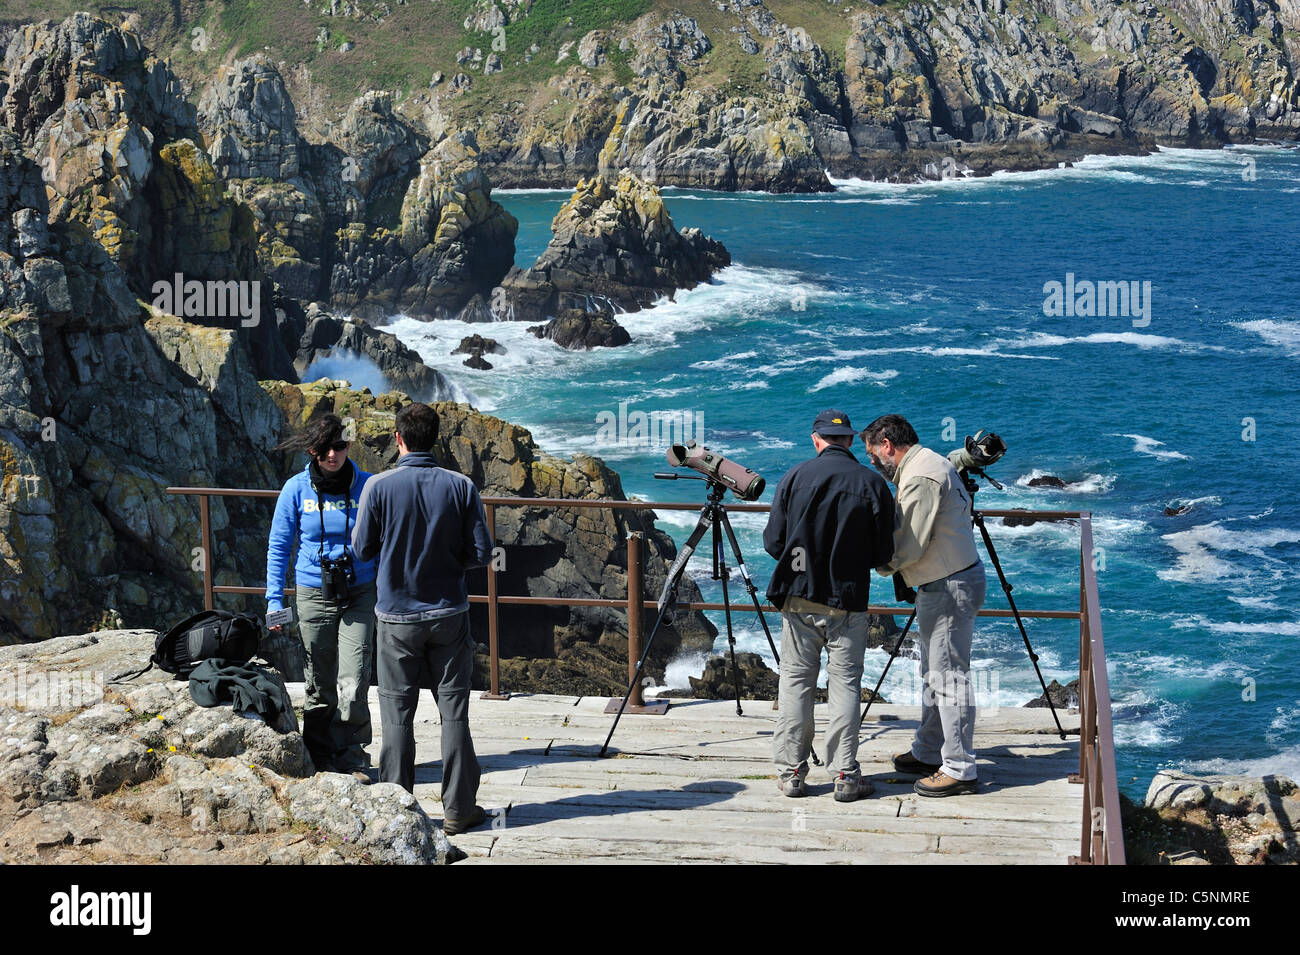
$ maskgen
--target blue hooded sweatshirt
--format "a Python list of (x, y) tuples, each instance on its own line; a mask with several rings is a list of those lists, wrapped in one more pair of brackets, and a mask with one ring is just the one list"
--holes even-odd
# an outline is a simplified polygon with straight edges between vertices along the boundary
[[(287, 481), (278, 498), (268, 543), (267, 564), (267, 591), (268, 613), (282, 609), (287, 567), (295, 545), (299, 548), (294, 568), (297, 587), (321, 587), (320, 557), (322, 525), (317, 493), (312, 485), (309, 462), (302, 471)], [(376, 565), (374, 561), (363, 561), (351, 550), (350, 537), (355, 524), (362, 488), (373, 475), (362, 470), (353, 461), (354, 477), (349, 496), (320, 494), (319, 499), (323, 504), (325, 541), (324, 556), (334, 559), (344, 556), (345, 550), (352, 555), (358, 585), (375, 581)]]

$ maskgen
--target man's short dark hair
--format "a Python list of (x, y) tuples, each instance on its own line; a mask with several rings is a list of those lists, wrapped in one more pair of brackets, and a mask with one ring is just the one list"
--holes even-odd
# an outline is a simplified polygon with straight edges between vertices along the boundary
[(437, 414), (432, 408), (425, 404), (416, 402), (403, 408), (396, 414), (396, 428), (408, 450), (412, 452), (427, 452), (432, 450), (436, 444), (439, 432), (439, 422)]
[(919, 439), (914, 429), (903, 416), (895, 414), (886, 414), (876, 419), (861, 432), (864, 442), (869, 445), (877, 445), (887, 438), (895, 447), (908, 447), (919, 443)]

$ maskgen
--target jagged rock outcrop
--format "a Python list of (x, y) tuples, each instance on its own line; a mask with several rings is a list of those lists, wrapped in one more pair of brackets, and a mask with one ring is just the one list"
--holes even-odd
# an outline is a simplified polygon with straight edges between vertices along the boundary
[(1286, 776), (1192, 775), (1173, 770), (1162, 770), (1152, 780), (1142, 807), (1123, 801), (1123, 822), (1126, 852), (1130, 864), (1300, 864), (1300, 787)]
[(652, 305), (661, 295), (671, 297), (678, 289), (690, 289), (730, 263), (730, 256), (721, 243), (704, 236), (698, 229), (676, 230), (657, 188), (626, 172), (615, 180), (599, 177), (581, 181), (570, 200), (559, 210), (552, 223), (553, 238), (535, 264), (527, 270), (513, 268), (502, 282), (503, 295), (494, 294), (498, 318), (535, 321), (549, 319), (566, 309), (635, 311)]
[[(9, 42), (3, 63), (9, 84), (0, 103), (0, 124), (15, 132), (27, 154), (39, 158), (42, 180), (50, 195), (47, 214), (51, 224), (69, 223), (85, 229), (123, 271), (134, 294), (157, 304), (160, 285), (169, 290), (173, 283), (250, 283), (258, 288), (241, 290), (250, 301), (271, 298), (256, 264), (252, 218), (247, 208), (230, 197), (201, 147), (194, 109), (184, 98), (181, 82), (165, 62), (149, 54), (137, 34), (80, 12), (57, 24), (47, 21), (19, 28)], [(247, 321), (231, 321), (224, 309), (214, 307), (212, 293), (185, 299), (185, 315), (195, 322), (235, 328), (250, 345), (262, 374), (288, 374), (288, 358), (279, 347), (269, 309)]]
[(296, 114), (279, 72), (265, 57), (255, 56), (223, 68), (200, 100), (199, 115), (214, 165), (230, 179), (232, 190), (254, 209), (258, 234), (258, 256), (263, 268), (292, 295), (380, 321), (397, 312), (428, 318), (455, 316), (475, 297), (494, 287), (512, 263), (517, 222), (490, 197), (491, 185), (477, 164), (477, 149), (472, 132), (449, 137), (430, 150), (430, 139), (397, 114), (388, 93), (368, 93), (354, 101), (327, 143), (309, 143), (298, 134)]
[(932, 164), (931, 177), (957, 176), (959, 166), (981, 173), (996, 168), (1034, 168), (1083, 152), (1131, 151), (1158, 143), (1186, 146), (1211, 145), (1261, 136), (1294, 136), (1300, 124), (1291, 54), (1279, 33), (1261, 37), (1255, 27), (1257, 7), (1273, 13), (1267, 4), (1240, 4), (1232, 0), (1189, 0), (1165, 9), (1143, 1), (1128, 8), (1099, 0), (1034, 0), (1013, 11), (1001, 0), (970, 5), (911, 4), (902, 9), (878, 8), (856, 15), (846, 49), (845, 91), (856, 155), (845, 166), (869, 175), (913, 174)]
[(1046, 708), (1050, 705), (1059, 710), (1076, 709), (1080, 706), (1079, 689), (1079, 681), (1077, 678), (1063, 685), (1053, 678), (1047, 686), (1046, 693), (1024, 704), (1025, 707), (1035, 707)]
[(570, 308), (561, 310), (557, 316), (543, 326), (532, 326), (527, 330), (538, 337), (551, 340), (562, 347), (574, 350), (589, 350), (596, 347), (611, 347), (631, 343), (630, 335), (614, 318), (612, 313), (607, 309), (592, 311)]
[[(779, 673), (769, 668), (759, 653), (736, 653), (736, 664), (740, 675), (741, 699), (777, 700), (779, 687)], [(735, 679), (729, 655), (714, 656), (708, 660), (700, 677), (689, 677), (690, 692), (682, 695), (711, 700), (736, 699)], [(829, 699), (825, 687), (814, 689), (814, 702), (825, 703)], [(860, 694), (861, 701), (865, 703), (872, 698), (872, 688), (863, 687)], [(888, 703), (883, 697), (877, 697), (876, 702)]]
[[(780, 22), (762, 1), (718, 5), (741, 49), (760, 61), (765, 89), (718, 83), (711, 72), (713, 43), (692, 19), (679, 12), (647, 14), (624, 30), (593, 30), (577, 45), (578, 64), (549, 82), (553, 97), (545, 112), (522, 102), (480, 121), (480, 139), (492, 178), (504, 186), (559, 186), (597, 171), (625, 168), (664, 186), (807, 191), (829, 188), (824, 174), (897, 179), (940, 178), (1051, 166), (1089, 152), (1139, 152), (1160, 144), (1200, 146), (1262, 138), (1294, 139), (1300, 131), (1300, 102), (1292, 40), (1296, 15), (1291, 3), (1185, 0), (1163, 7), (1146, 2), (1123, 6), (1104, 0), (1031, 0), (1013, 7), (1001, 0), (961, 4), (924, 1), (846, 9), (842, 50), (826, 50), (811, 34), (825, 29)], [(560, 123), (544, 115), (564, 103)]]
[(467, 367), (483, 370), (490, 370), (494, 367), (482, 356), (486, 353), (493, 354), (502, 354), (506, 350), (493, 339), (475, 335), (463, 337), (459, 346), (451, 354), (465, 354), (469, 356), (462, 363)]
[[(41, 638), (96, 626), (110, 608), (136, 626), (192, 610), (201, 564), (193, 531), (198, 515), (197, 500), (164, 493), (175, 484), (244, 486), (273, 480), (274, 469), (262, 451), (279, 415), (258, 388), (251, 361), (235, 330), (200, 326), (139, 308), (125, 275), (104, 250), (73, 223), (56, 221), (46, 228), (47, 208), (40, 172), (10, 132), (0, 133), (0, 268), (7, 280), (0, 320), (0, 489), (0, 631), (10, 638)], [(245, 566), (265, 547), (237, 540), (233, 529), (270, 517), (260, 505), (232, 500), (212, 506), (216, 553), (204, 556), (220, 567)]]
[(334, 316), (313, 303), (304, 312), (304, 329), (295, 354), (295, 369), (301, 378), (317, 359), (331, 355), (362, 356), (373, 361), (391, 388), (404, 392), (417, 401), (449, 400), (455, 396), (452, 385), (441, 373), (425, 364), (419, 354), (388, 332), (374, 328), (363, 320)]
[[(575, 180), (627, 168), (648, 181), (663, 185), (729, 190), (820, 191), (831, 189), (817, 144), (835, 140), (836, 119), (816, 112), (808, 102), (776, 90), (760, 95), (737, 96), (710, 83), (693, 88), (689, 80), (706, 67), (714, 44), (696, 20), (677, 11), (667, 14), (649, 13), (623, 29), (591, 31), (577, 45), (577, 65), (547, 82), (558, 103), (570, 104), (560, 125), (528, 103), (511, 104), (510, 110), (475, 118), (475, 126), (482, 151), (482, 164), (497, 185), (513, 187), (569, 187)], [(608, 70), (613, 60), (629, 72), (631, 83), (615, 73), (614, 81), (593, 78), (591, 70)], [(847, 136), (839, 129), (839, 144), (847, 151)]]
[(410, 794), (393, 783), (368, 786), (341, 774), (315, 774), (293, 714), (281, 727), (235, 712), (230, 706), (198, 707), (185, 683), (155, 669), (125, 684), (109, 682), (121, 674), (141, 668), (153, 650), (155, 632), (136, 630), (63, 637), (32, 645), (0, 649), (0, 863), (67, 862), (236, 864), (376, 862), (407, 864), (445, 863), (461, 857)]
[(452, 354), (472, 354), (476, 352), (495, 354), (504, 354), (506, 349), (494, 339), (475, 334), (470, 336), (463, 337), (457, 348), (453, 350)]
[[(645, 591), (657, 595), (676, 550), (671, 538), (654, 527), (652, 511), (510, 507), (496, 510), (496, 536), (500, 546), (499, 593), (626, 599), (626, 534), (639, 531), (645, 535)], [(442, 465), (469, 476), (485, 495), (625, 499), (618, 476), (598, 459), (579, 454), (567, 462), (537, 449), (528, 431), (459, 404), (434, 402), (441, 421), (437, 452)], [(567, 671), (585, 674), (587, 692), (613, 693), (626, 686), (627, 634), (625, 613), (603, 608), (520, 608), (500, 606), (501, 656), (523, 658), (504, 670), (509, 674), (532, 671), (527, 683), (506, 681), (511, 688), (570, 693), (549, 679)], [(395, 464), (394, 419), (407, 397), (396, 393), (377, 396), (342, 389), (327, 381), (298, 385), (264, 382), (292, 428), (313, 415), (330, 411), (352, 420), (356, 436), (349, 454), (365, 469), (377, 472)], [(682, 613), (656, 637), (650, 667), (659, 671), (680, 647), (695, 650), (712, 646), (715, 631), (701, 613)], [(487, 645), (486, 612), (480, 604), (471, 606), (472, 629), (478, 642)], [(486, 571), (470, 574), (471, 592), (486, 593)], [(700, 599), (693, 582), (682, 580), (682, 601)]]

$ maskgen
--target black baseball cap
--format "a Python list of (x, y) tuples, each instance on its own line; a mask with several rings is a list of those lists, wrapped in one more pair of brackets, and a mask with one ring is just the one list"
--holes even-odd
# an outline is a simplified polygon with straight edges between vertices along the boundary
[(850, 423), (848, 415), (842, 412), (833, 410), (826, 410), (817, 415), (813, 425), (813, 432), (825, 436), (852, 436), (857, 434)]

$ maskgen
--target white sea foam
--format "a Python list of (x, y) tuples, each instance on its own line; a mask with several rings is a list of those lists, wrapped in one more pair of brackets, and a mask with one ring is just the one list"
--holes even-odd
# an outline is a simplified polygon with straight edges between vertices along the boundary
[(1247, 635), (1282, 636), (1300, 636), (1300, 621), (1282, 621), (1278, 622), (1260, 621), (1241, 622), (1235, 621), (1212, 620), (1202, 615), (1196, 614), (1177, 618), (1172, 625), (1177, 629), (1198, 629), (1213, 633)]
[(1250, 610), (1281, 612), (1283, 608), (1268, 597), (1258, 596), (1245, 596), (1229, 594), (1228, 599)]
[(1128, 331), (1116, 332), (1098, 332), (1080, 336), (1067, 336), (1038, 332), (1019, 338), (1000, 340), (995, 345), (1016, 348), (1042, 348), (1092, 344), (1100, 345), (1115, 344), (1130, 345), (1142, 350), (1173, 348), (1185, 351), (1224, 351), (1223, 346), (1192, 342), (1172, 337)]
[(791, 448), (796, 446), (794, 442), (781, 438), (767, 435), (760, 431), (754, 433), (758, 439), (758, 447), (776, 449)]
[[(815, 338), (819, 340), (858, 337), (878, 337), (895, 338), (901, 335), (924, 334), (942, 334), (946, 330), (928, 325), (925, 321), (895, 327), (873, 328), (844, 325), (827, 325), (814, 328), (797, 328), (792, 330), (794, 334)], [(906, 304), (904, 296), (893, 296), (896, 300), (883, 304), (890, 305)], [(877, 303), (868, 301), (862, 304), (872, 305)]]
[(1288, 707), (1276, 707), (1269, 728), (1277, 733), (1288, 733), (1300, 726), (1300, 699), (1295, 705)]
[(1280, 349), (1289, 357), (1300, 357), (1300, 322), (1262, 319), (1241, 323), (1237, 326), (1261, 337), (1270, 345)]
[(937, 357), (960, 357), (999, 358), (1055, 361), (1060, 359), (1054, 356), (1002, 352), (995, 343), (981, 348), (946, 346), (901, 346), (867, 349), (850, 349), (837, 352), (837, 357), (842, 359), (899, 354), (921, 354)]
[(1161, 536), (1177, 553), (1174, 568), (1158, 571), (1160, 579), (1190, 583), (1207, 583), (1243, 574), (1243, 569), (1223, 555), (1230, 554), (1243, 554), (1277, 566), (1278, 574), (1286, 573), (1286, 564), (1267, 551), (1282, 544), (1300, 542), (1300, 528), (1276, 528), (1260, 530), (1249, 530), (1225, 526), (1220, 520)]
[(1187, 656), (1149, 653), (1144, 651), (1128, 652), (1116, 652), (1112, 650), (1108, 653), (1108, 661), (1123, 678), (1126, 684), (1148, 684), (1153, 681), (1172, 680), (1219, 680), (1236, 677), (1244, 669), (1240, 663), (1227, 660), (1210, 662), (1203, 658), (1194, 659)]
[(730, 390), (757, 390), (766, 389), (770, 387), (769, 381), (760, 380), (746, 380), (742, 381), (731, 381), (728, 386)]
[(1185, 508), (1190, 511), (1202, 506), (1219, 506), (1223, 503), (1219, 496), (1211, 495), (1190, 499), (1175, 499), (1171, 500), (1168, 506), (1178, 508)]
[(1110, 433), (1110, 436), (1129, 438), (1135, 442), (1134, 452), (1143, 454), (1163, 460), (1190, 460), (1189, 456), (1176, 451), (1166, 450), (1161, 450), (1164, 446), (1164, 442), (1144, 435), (1127, 433)]
[(886, 382), (898, 376), (899, 372), (892, 369), (887, 369), (880, 371), (873, 371), (867, 368), (858, 368), (847, 366), (842, 366), (825, 376), (813, 386), (808, 389), (808, 393), (816, 392), (832, 386), (843, 384), (849, 384), (861, 381), (870, 381), (883, 387)]
[(303, 381), (310, 382), (325, 378), (337, 380), (346, 380), (354, 389), (368, 388), (373, 394), (382, 394), (392, 389), (374, 360), (365, 355), (346, 350), (341, 350), (325, 357), (316, 359), (305, 371), (301, 377)]
[(1016, 480), (1016, 485), (1038, 491), (1084, 494), (1098, 494), (1110, 492), (1118, 475), (1086, 473), (1080, 479), (1065, 482), (1065, 488), (1059, 488), (1043, 485), (1030, 487), (1030, 481), (1048, 476), (1050, 472), (1035, 468), (1029, 474), (1023, 475)]
[(703, 672), (707, 661), (714, 654), (706, 652), (684, 652), (674, 657), (665, 667), (664, 685), (645, 689), (644, 694), (648, 696), (669, 689), (690, 689), (689, 677), (699, 677)]
[(1188, 186), (1206, 186), (1206, 174), (1217, 174), (1231, 181), (1239, 180), (1243, 162), (1239, 152), (1249, 149), (1263, 155), (1276, 152), (1281, 147), (1261, 146), (1218, 150), (1188, 149), (1160, 147), (1147, 156), (1119, 155), (1089, 155), (1075, 161), (1071, 167), (1058, 166), (1045, 169), (1015, 172), (1000, 170), (987, 177), (971, 176), (903, 183), (890, 183), (853, 178), (839, 179), (828, 176), (837, 197), (859, 197), (864, 200), (906, 202), (956, 190), (1021, 189), (1059, 181), (1111, 181), (1125, 183), (1166, 183), (1171, 181)]
[(1210, 759), (1189, 761), (1178, 765), (1181, 770), (1195, 774), (1238, 775), (1257, 777), (1273, 775), (1285, 776), (1293, 780), (1300, 779), (1300, 745), (1294, 745), (1280, 749), (1271, 755), (1236, 760), (1219, 757)]
[[(345, 349), (315, 360), (302, 376), (302, 381), (313, 381), (323, 377), (346, 380), (355, 389), (367, 388), (374, 394), (380, 394), (395, 390), (376, 363), (369, 356)], [(438, 399), (474, 404), (476, 400), (475, 396), (456, 381), (457, 373), (444, 368), (440, 370), (450, 393), (433, 396)]]
[(699, 370), (721, 370), (737, 368), (742, 361), (757, 357), (757, 351), (746, 351), (728, 355), (715, 359), (703, 360), (692, 363), (690, 367)]
[(1181, 714), (1180, 707), (1171, 701), (1153, 699), (1140, 690), (1130, 695), (1112, 701), (1113, 734), (1115, 743), (1118, 747), (1152, 748), (1177, 744), (1182, 739), (1171, 730)]

